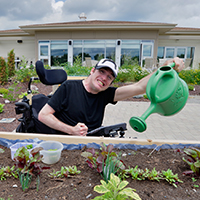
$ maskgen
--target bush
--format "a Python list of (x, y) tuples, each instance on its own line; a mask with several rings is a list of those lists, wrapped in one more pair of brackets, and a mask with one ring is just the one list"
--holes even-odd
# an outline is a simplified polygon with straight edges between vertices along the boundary
[(200, 85), (200, 69), (192, 69), (188, 70), (182, 70), (179, 74), (180, 78), (182, 78), (187, 84)]
[(4, 84), (8, 82), (8, 72), (6, 63), (3, 57), (0, 57), (0, 84), (4, 85)]
[(8, 76), (11, 77), (15, 75), (15, 58), (14, 49), (12, 49), (8, 54), (8, 63), (7, 61), (8, 69)]
[(17, 81), (23, 82), (27, 82), (29, 81), (31, 77), (37, 77), (37, 75), (36, 70), (31, 68), (27, 68), (27, 66), (26, 61), (24, 55), (23, 58), (19, 66), (19, 70), (16, 71), (16, 77), (15, 77)]

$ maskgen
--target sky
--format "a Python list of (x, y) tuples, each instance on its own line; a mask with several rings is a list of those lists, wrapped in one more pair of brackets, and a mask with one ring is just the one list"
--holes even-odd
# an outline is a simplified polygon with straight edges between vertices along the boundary
[(88, 20), (100, 20), (123, 21), (149, 22), (168, 23), (177, 24), (177, 27), (187, 27), (200, 28), (200, 0), (190, 0), (192, 1), (184, 0), (17, 0), (0, 0), (0, 30), (4, 30), (17, 29), (21, 26), (25, 25), (40, 24), (50, 23), (67, 22), (79, 21), (79, 15), (84, 12)]

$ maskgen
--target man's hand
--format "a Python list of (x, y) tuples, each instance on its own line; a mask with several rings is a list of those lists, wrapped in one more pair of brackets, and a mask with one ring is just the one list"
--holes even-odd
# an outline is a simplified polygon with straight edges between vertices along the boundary
[(72, 134), (72, 135), (81, 136), (86, 136), (88, 129), (88, 127), (83, 123), (78, 123), (77, 125), (73, 127)]
[(176, 58), (168, 60), (162, 65), (165, 66), (169, 64), (174, 62), (175, 64), (174, 70), (176, 70), (178, 72), (182, 71), (185, 67), (183, 60), (177, 57)]

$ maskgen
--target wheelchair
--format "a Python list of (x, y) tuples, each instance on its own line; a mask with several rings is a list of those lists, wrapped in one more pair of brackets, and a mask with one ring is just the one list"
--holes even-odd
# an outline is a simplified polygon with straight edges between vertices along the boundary
[[(45, 96), (47, 95), (42, 94), (32, 95), (31, 87), (31, 83), (35, 80), (40, 80), (43, 84), (48, 85), (58, 85), (62, 83), (66, 80), (67, 80), (67, 73), (62, 69), (45, 69), (43, 64), (41, 61), (37, 61), (35, 65), (38, 77), (31, 77), (28, 84), (28, 88), (27, 91), (28, 95), (23, 97), (22, 101), (18, 102), (15, 103), (15, 111), (17, 115), (22, 114), (22, 117), (17, 120), (21, 122), (17, 128), (16, 127), (16, 132), (25, 133), (33, 133), (52, 134), (56, 134), (56, 130), (53, 129), (47, 126), (38, 120), (38, 114), (42, 108), (47, 102), (51, 96), (51, 95)], [(118, 137), (123, 138), (127, 129), (126, 127), (126, 123), (121, 123), (117, 124), (108, 126), (102, 126), (87, 133), (87, 136), (95, 136), (114, 137)]]

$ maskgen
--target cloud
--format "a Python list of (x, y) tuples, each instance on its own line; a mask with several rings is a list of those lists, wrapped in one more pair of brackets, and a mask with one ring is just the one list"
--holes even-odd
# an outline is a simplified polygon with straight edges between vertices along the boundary
[(160, 0), (122, 0), (73, 0), (22, 0), (18, 1), (14, 0), (0, 0), (0, 29), (3, 30), (17, 28), (22, 25), (37, 24), (59, 22), (77, 21), (80, 14), (84, 12), (87, 16), (87, 20), (106, 20), (129, 21), (153, 22), (174, 23), (179, 25), (177, 26), (196, 27), (200, 27), (200, 15), (199, 10), (200, 4), (199, 0), (187, 1), (189, 0), (166, 0), (168, 1)]

